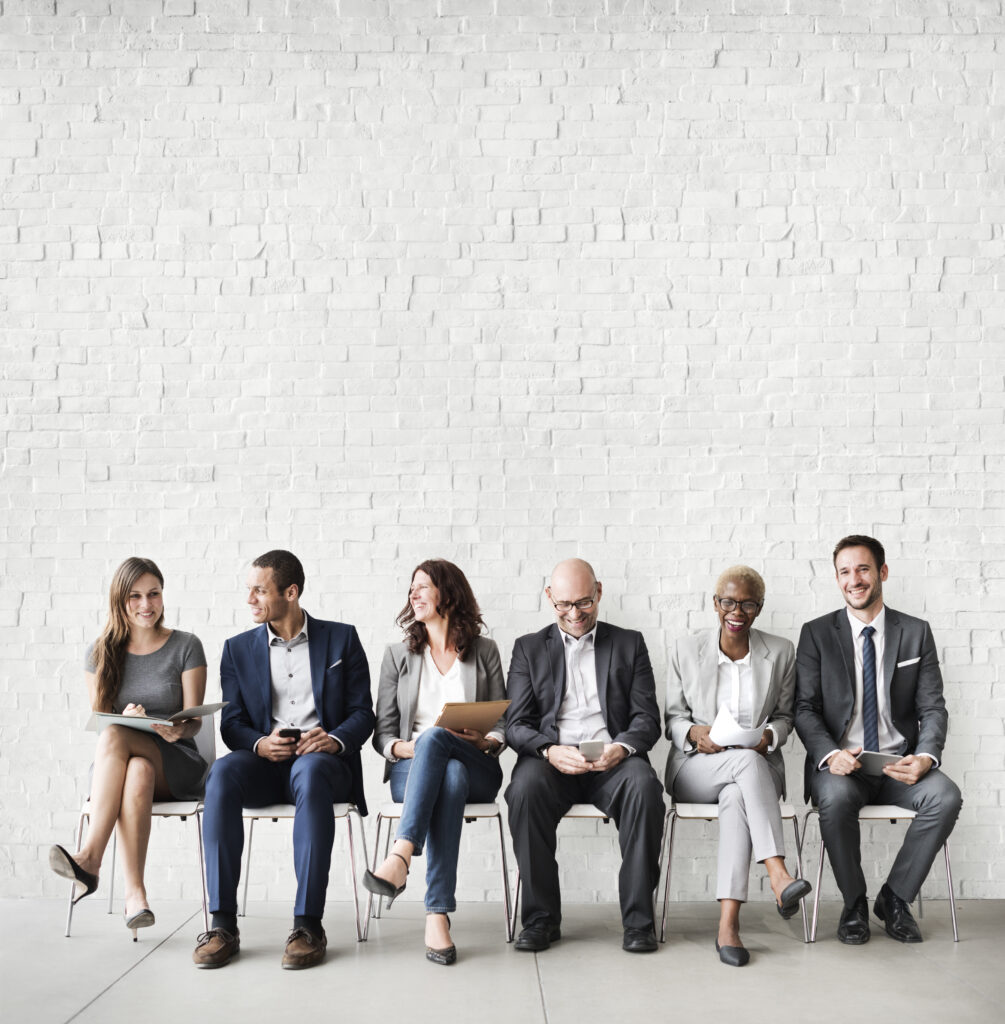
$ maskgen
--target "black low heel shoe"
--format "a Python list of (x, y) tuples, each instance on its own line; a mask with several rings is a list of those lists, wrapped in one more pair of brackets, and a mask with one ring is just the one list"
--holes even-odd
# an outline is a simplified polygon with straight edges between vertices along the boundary
[(49, 866), (57, 875), (69, 879), (82, 889), (72, 901), (74, 905), (82, 899), (95, 891), (98, 885), (98, 876), (82, 869), (68, 852), (58, 844), (51, 847), (49, 853)]
[(716, 938), (715, 943), (715, 948), (719, 956), (721, 962), (729, 966), (741, 967), (746, 965), (750, 959), (749, 951), (744, 947), (740, 946), (720, 946)]
[(399, 854), (392, 851), (391, 855), (399, 858), (406, 866), (406, 881), (396, 888), (392, 882), (377, 876), (367, 869), (363, 877), (363, 884), (366, 889), (375, 895), (388, 898), (388, 910), (395, 900), (406, 888), (408, 871), (408, 862)]
[[(435, 949), (426, 945), (425, 957), (428, 961), (440, 965), (448, 966), (454, 964), (457, 959), (457, 952), (455, 944), (451, 944), (450, 946), (442, 949)], [(450, 920), (449, 915), (446, 915), (448, 928), (450, 927)]]
[(780, 903), (775, 903), (779, 914), (785, 920), (791, 919), (799, 909), (800, 901), (812, 891), (812, 885), (805, 879), (797, 879), (788, 885), (781, 894)]

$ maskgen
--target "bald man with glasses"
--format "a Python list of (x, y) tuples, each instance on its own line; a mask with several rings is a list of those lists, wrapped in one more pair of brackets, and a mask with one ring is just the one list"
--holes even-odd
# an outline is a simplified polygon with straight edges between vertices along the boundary
[[(658, 857), (664, 817), (662, 787), (648, 760), (648, 752), (662, 733), (653, 673), (642, 633), (597, 621), (603, 588), (588, 562), (572, 558), (556, 565), (545, 593), (554, 610), (555, 624), (515, 641), (506, 691), (510, 701), (505, 734), (519, 756), (506, 794), (510, 829), (522, 880), (522, 930), (516, 941), (517, 950), (539, 952), (561, 937), (561, 905), (556, 852), (556, 829), (563, 815), (574, 803), (593, 803), (617, 823), (622, 858), (619, 889), (624, 935), (622, 948), (630, 952), (652, 952), (658, 948), (653, 921), (653, 893), (658, 882)], [(598, 754), (580, 751), (583, 742), (599, 747)]]

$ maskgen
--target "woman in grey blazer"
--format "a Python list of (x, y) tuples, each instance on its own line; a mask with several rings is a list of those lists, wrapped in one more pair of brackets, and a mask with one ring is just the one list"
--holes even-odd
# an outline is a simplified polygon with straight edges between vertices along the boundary
[(498, 760), (505, 738), (502, 718), (484, 735), (474, 730), (455, 732), (434, 725), (444, 702), (504, 700), (505, 684), (498, 649), (493, 641), (480, 635), (484, 622), (469, 583), (459, 568), (444, 560), (428, 560), (413, 571), (407, 604), (396, 620), (406, 633), (406, 641), (388, 646), (380, 671), (374, 746), (386, 759), (385, 781), (390, 781), (392, 800), (404, 803), (392, 852), (374, 872), (366, 871), (363, 884), (372, 892), (393, 899), (403, 891), (412, 857), (426, 852), (426, 958), (446, 966), (457, 960), (447, 915), (456, 909), (455, 892), (457, 861), (465, 803), (494, 801), (503, 777)]
[[(720, 627), (678, 640), (673, 650), (667, 687), (666, 734), (672, 743), (666, 769), (666, 789), (678, 803), (719, 803), (719, 846), (716, 897), (720, 903), (720, 921), (715, 946), (722, 963), (743, 967), (750, 958), (739, 937), (739, 910), (747, 898), (750, 853), (765, 866), (780, 915), (788, 919), (798, 910), (799, 902), (810, 890), (809, 882), (792, 878), (785, 865), (783, 834), (778, 800), (786, 788), (781, 750), (792, 727), (795, 683), (795, 660), (792, 642), (751, 628), (763, 605), (765, 588), (762, 576), (747, 566), (733, 566), (720, 574), (713, 596)], [(721, 746), (709, 736), (718, 717), (727, 727), (761, 731), (758, 738), (748, 744)]]

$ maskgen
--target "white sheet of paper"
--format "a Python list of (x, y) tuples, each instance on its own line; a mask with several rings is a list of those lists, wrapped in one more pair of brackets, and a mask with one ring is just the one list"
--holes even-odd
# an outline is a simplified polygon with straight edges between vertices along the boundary
[(757, 745), (762, 736), (766, 722), (754, 728), (743, 728), (737, 724), (729, 709), (728, 705), (724, 703), (720, 708), (712, 725), (709, 735), (710, 740), (720, 746), (725, 747), (735, 746), (744, 747), (752, 747)]

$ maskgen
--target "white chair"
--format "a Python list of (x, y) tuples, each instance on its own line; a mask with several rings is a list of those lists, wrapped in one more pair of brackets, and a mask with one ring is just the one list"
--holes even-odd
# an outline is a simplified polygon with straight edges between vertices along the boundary
[[(596, 806), (591, 804), (574, 804), (563, 816), (562, 820), (571, 819), (590, 819), (603, 821), (606, 825), (610, 820), (610, 815), (606, 813)], [(521, 879), (518, 867), (516, 876), (515, 891), (508, 937), (508, 941), (513, 941), (516, 931), (521, 890)], [(654, 895), (654, 918), (655, 916), (655, 893)]]
[[(499, 840), (504, 902), (505, 933), (509, 942), (512, 938), (511, 927), (511, 896), (505, 842), (501, 812), (497, 803), (466, 803), (464, 810), (464, 821), (468, 823), (481, 819), (495, 819), (497, 823)], [(378, 866), (381, 847), (381, 834), (385, 823), (383, 854), (386, 859), (391, 845), (392, 822), (400, 819), (403, 804), (389, 802), (382, 805), (376, 817), (376, 833), (373, 860), (374, 869)], [(382, 896), (377, 897), (374, 910), (374, 894), (370, 893), (368, 897), (364, 935), (364, 941), (368, 934), (371, 917), (380, 919), (383, 900)]]
[[(672, 862), (673, 842), (677, 820), (718, 820), (719, 812), (718, 803), (673, 803), (667, 813), (667, 823), (669, 827), (664, 829), (664, 841), (666, 845), (666, 869), (660, 939), (664, 943), (666, 938), (669, 894)], [(791, 821), (794, 833), (796, 866), (796, 878), (802, 878), (801, 844), (799, 826), (795, 809), (789, 803), (781, 803), (780, 808), (782, 821)], [(804, 897), (800, 902), (803, 926), (804, 942), (809, 942), (807, 922), (807, 914)]]
[[(152, 817), (177, 818), (184, 822), (189, 817), (195, 818), (201, 883), (203, 892), (203, 909), (205, 929), (209, 928), (208, 920), (201, 820), (202, 798), (193, 798), (188, 800), (174, 801), (154, 801), (152, 808)], [(215, 715), (204, 717), (202, 727), (195, 737), (197, 748), (209, 767), (216, 758)], [(109, 883), (108, 914), (113, 913), (114, 877), (117, 848), (117, 828), (112, 832), (112, 848), (111, 861), (107, 875)], [(76, 844), (74, 849), (79, 849), (83, 838), (85, 819), (89, 824), (92, 811), (92, 806), (89, 797), (80, 811), (76, 833)], [(71, 883), (65, 931), (65, 936), (70, 937), (74, 905), (73, 901), (75, 886)]]
[[(357, 941), (363, 942), (366, 938), (360, 923), (360, 913), (354, 840), (351, 816), (355, 816), (359, 823), (361, 843), (365, 862), (366, 856), (365, 831), (361, 815), (357, 807), (351, 803), (335, 803), (333, 807), (333, 815), (336, 821), (345, 820), (347, 825), (350, 863), (355, 914), (355, 922)], [(249, 822), (244, 869), (244, 889), (240, 916), (246, 916), (252, 847), (255, 823), (261, 819), (270, 819), (275, 822), (281, 819), (294, 819), (296, 809), (294, 804), (284, 803), (254, 808), (243, 808), (243, 818)], [(204, 905), (204, 912), (208, 918), (208, 913)]]
[[(887, 820), (892, 824), (899, 820), (910, 821), (916, 817), (916, 811), (895, 805), (864, 805), (859, 812), (859, 822), (874, 822)], [(817, 930), (818, 909), (825, 852), (825, 846), (821, 837), (818, 867), (809, 942), (815, 942)], [(948, 840), (943, 846), (952, 923), (955, 943), (959, 941), (956, 909), (948, 844)], [(816, 815), (819, 819), (819, 809), (812, 805), (804, 817), (803, 837), (805, 842), (810, 815)], [(923, 905), (920, 891), (918, 897), (919, 917), (923, 917)]]

